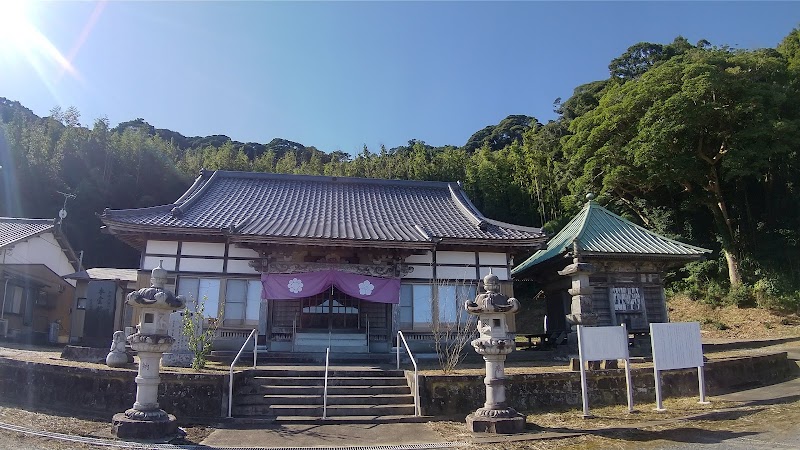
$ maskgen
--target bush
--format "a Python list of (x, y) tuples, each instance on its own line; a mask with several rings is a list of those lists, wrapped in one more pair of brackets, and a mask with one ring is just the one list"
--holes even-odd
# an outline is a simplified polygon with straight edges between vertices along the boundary
[(753, 294), (755, 302), (759, 307), (784, 313), (798, 312), (800, 309), (800, 291), (793, 290), (791, 284), (784, 277), (774, 274), (769, 274), (758, 280), (753, 287)]
[(193, 353), (192, 368), (197, 371), (204, 369), (207, 362), (207, 358), (211, 352), (214, 338), (216, 334), (218, 324), (216, 318), (208, 318), (204, 315), (205, 303), (206, 297), (201, 302), (191, 298), (187, 309), (182, 312), (183, 318), (183, 333), (188, 339), (188, 349)]
[(702, 324), (704, 325), (708, 325), (718, 330), (723, 331), (729, 329), (728, 325), (718, 320), (710, 318), (706, 318), (702, 320)]
[(726, 304), (733, 305), (741, 308), (752, 307), (756, 306), (756, 301), (752, 289), (743, 284), (741, 285), (731, 287), (725, 298)]

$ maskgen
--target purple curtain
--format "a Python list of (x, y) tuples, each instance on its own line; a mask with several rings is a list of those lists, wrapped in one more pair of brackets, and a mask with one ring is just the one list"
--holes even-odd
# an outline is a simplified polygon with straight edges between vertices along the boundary
[(353, 297), (373, 302), (398, 304), (400, 295), (400, 280), (395, 278), (382, 278), (330, 270), (326, 271), (287, 274), (262, 274), (262, 298), (275, 300), (305, 298), (321, 293), (333, 285), (343, 292)]

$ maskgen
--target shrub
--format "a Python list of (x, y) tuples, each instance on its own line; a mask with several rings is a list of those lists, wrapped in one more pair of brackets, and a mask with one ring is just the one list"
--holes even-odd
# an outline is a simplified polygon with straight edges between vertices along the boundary
[(726, 304), (733, 305), (742, 308), (756, 306), (756, 301), (751, 288), (743, 284), (741, 285), (731, 287), (725, 298)]
[(205, 303), (206, 298), (201, 301), (194, 299), (190, 300), (187, 309), (183, 311), (183, 333), (188, 339), (187, 347), (193, 353), (192, 368), (195, 370), (201, 370), (206, 366), (208, 356), (211, 352), (218, 325), (216, 318), (206, 318), (204, 314)]

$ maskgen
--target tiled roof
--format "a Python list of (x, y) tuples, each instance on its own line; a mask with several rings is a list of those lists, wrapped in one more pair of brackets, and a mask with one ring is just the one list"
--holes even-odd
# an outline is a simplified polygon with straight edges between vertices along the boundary
[(544, 242), (545, 236), (540, 229), (507, 224), (486, 218), (472, 205), (458, 183), (389, 180), (337, 177), (290, 175), (220, 171), (204, 171), (184, 195), (172, 204), (148, 208), (121, 210), (106, 210), (101, 217), (112, 233), (122, 230), (129, 232), (161, 232), (178, 231), (185, 233), (225, 230), (233, 236), (253, 238), (306, 239), (325, 239), (411, 243), (445, 241), (456, 243), (463, 241), (537, 246)]
[(130, 282), (137, 282), (137, 269), (100, 268), (91, 268), (64, 276), (63, 278), (81, 280), (118, 280)]
[(594, 201), (588, 201), (579, 213), (557, 234), (549, 241), (547, 247), (537, 252), (512, 270), (512, 275), (519, 274), (534, 266), (570, 250), (575, 242), (580, 253), (586, 255), (635, 255), (659, 257), (684, 257), (688, 259), (697, 258), (711, 250), (690, 245), (658, 235), (623, 218), (604, 208)]
[(55, 223), (53, 219), (39, 219), (17, 218), (0, 217), (0, 248), (12, 245), (39, 234), (54, 229)]

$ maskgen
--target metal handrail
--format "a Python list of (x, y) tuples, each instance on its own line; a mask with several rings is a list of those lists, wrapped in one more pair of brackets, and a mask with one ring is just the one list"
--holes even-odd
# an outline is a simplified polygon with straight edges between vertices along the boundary
[(418, 368), (417, 363), (407, 343), (402, 331), (398, 331), (398, 341), (396, 349), (397, 363), (397, 368), (399, 371), (400, 365), (400, 342), (401, 340), (414, 366), (414, 392), (415, 414), (417, 417), (421, 416), (419, 392), (418, 373)]
[(327, 403), (328, 381), (329, 365), (330, 347), (328, 347), (326, 351), (326, 356), (325, 375), (324, 380), (323, 403), (323, 414), (322, 418), (325, 419), (327, 418)]
[(252, 337), (254, 342), (253, 353), (253, 369), (255, 369), (257, 364), (257, 329), (253, 329), (237, 354), (230, 366), (229, 378), (228, 403), (228, 418), (232, 417), (233, 388), (233, 369), (244, 350), (251, 337)]
[(297, 313), (293, 321), (292, 336), (292, 352), (296, 351), (295, 350), (295, 345), (297, 330)]

